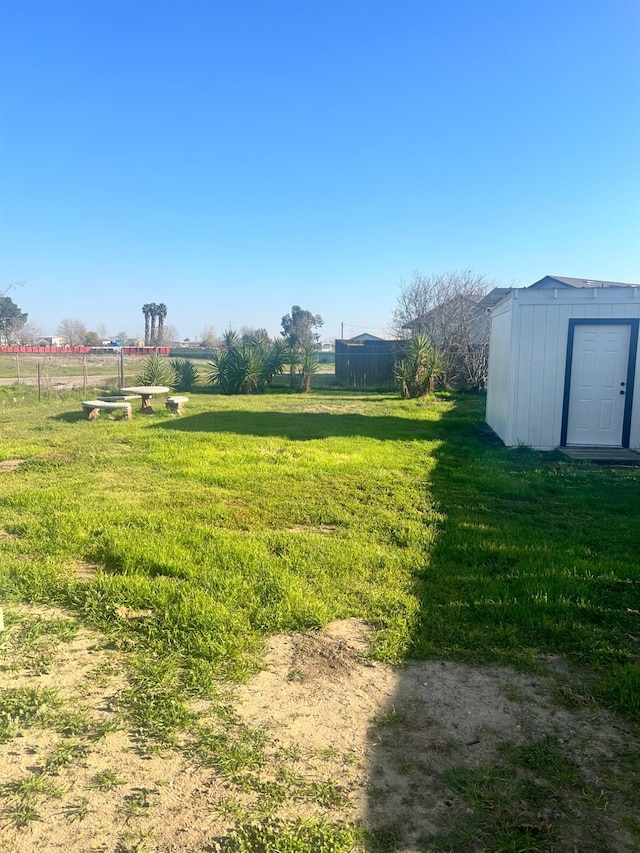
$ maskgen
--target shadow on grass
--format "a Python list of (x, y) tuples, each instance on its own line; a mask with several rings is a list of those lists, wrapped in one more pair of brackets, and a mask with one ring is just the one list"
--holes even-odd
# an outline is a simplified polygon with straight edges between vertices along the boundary
[(81, 411), (71, 411), (67, 412), (64, 412), (49, 418), (49, 420), (67, 423), (75, 423), (82, 420), (87, 420), (86, 414)]
[[(442, 440), (433, 451), (436, 464), (430, 474), (429, 492), (443, 519), (425, 567), (414, 575), (414, 594), (420, 605), (407, 647), (407, 659), (507, 665), (527, 672), (556, 657), (564, 659), (588, 680), (566, 682), (567, 695), (579, 703), (597, 701), (640, 720), (640, 660), (638, 656), (638, 612), (640, 608), (640, 471), (572, 463), (560, 454), (506, 449), (483, 423), (484, 409), (480, 401), (463, 397), (433, 428), (431, 438)], [(546, 824), (540, 847), (526, 847), (528, 829), (518, 826), (518, 815), (489, 819), (474, 840), (473, 822), (488, 815), (467, 807), (462, 793), (459, 814), (451, 807), (456, 795), (441, 774), (447, 769), (466, 763), (465, 774), (475, 765), (470, 745), (491, 740), (487, 702), (505, 708), (509, 700), (498, 693), (491, 700), (479, 680), (476, 705), (465, 708), (450, 670), (433, 665), (427, 676), (416, 681), (415, 669), (400, 671), (395, 693), (381, 717), (400, 721), (379, 729), (369, 771), (367, 823), (373, 832), (370, 853), (380, 850), (547, 849), (567, 842), (580, 826), (580, 812), (571, 813), (571, 791), (567, 795), (567, 828), (559, 821)], [(543, 813), (555, 807), (551, 796), (521, 809), (533, 826), (544, 825)], [(493, 834), (499, 821), (505, 834), (504, 847)], [(599, 831), (608, 833), (607, 819), (596, 816)], [(509, 783), (504, 782), (503, 804), (510, 801)], [(449, 838), (432, 836), (439, 823)], [(489, 795), (486, 808), (501, 809)], [(473, 675), (460, 669), (463, 680)]]
[(295, 441), (305, 441), (337, 436), (360, 436), (382, 440), (404, 440), (408, 441), (439, 438), (442, 430), (438, 423), (415, 419), (386, 416), (375, 417), (353, 414), (348, 415), (319, 412), (283, 413), (272, 411), (249, 413), (245, 411), (218, 411), (186, 416), (160, 424), (155, 424), (150, 428), (181, 432), (227, 433), (256, 436), (273, 436)]
[(445, 518), (425, 572), (415, 579), (417, 595), (423, 606), (414, 632), (410, 655), (420, 658), (443, 653), (454, 657), (525, 663), (540, 652), (565, 655), (590, 665), (610, 666), (638, 650), (633, 644), (635, 611), (640, 605), (640, 572), (637, 559), (640, 548), (640, 472), (572, 462), (558, 453), (504, 448), (489, 429), (477, 421), (485, 414), (464, 401), (444, 415), (439, 425), (441, 442), (432, 452), (437, 463), (431, 475), (431, 493)]

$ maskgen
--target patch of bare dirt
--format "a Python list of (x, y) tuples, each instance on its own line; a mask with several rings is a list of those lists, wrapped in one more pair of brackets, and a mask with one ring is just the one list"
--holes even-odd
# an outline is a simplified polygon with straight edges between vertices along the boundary
[(0, 472), (10, 472), (15, 470), (21, 466), (21, 465), (25, 464), (26, 460), (20, 459), (12, 459), (10, 460), (5, 460), (0, 462)]
[[(49, 643), (47, 654), (34, 665), (38, 647), (31, 646), (28, 656), (13, 642), (17, 624), (4, 637), (0, 670), (0, 692), (12, 686), (56, 689), (69, 710), (89, 716), (93, 729), (107, 732), (99, 738), (84, 737), (85, 751), (73, 761), (50, 771), (51, 760), (71, 739), (47, 726), (20, 727), (20, 735), (0, 745), (0, 850), (4, 853), (47, 851), (112, 853), (136, 848), (163, 853), (199, 853), (242, 820), (262, 813), (267, 782), (287, 792), (277, 802), (277, 815), (283, 819), (318, 816), (334, 821), (362, 822), (370, 828), (402, 827), (403, 841), (395, 849), (408, 853), (419, 850), (418, 839), (446, 828), (452, 802), (437, 776), (454, 765), (477, 766), (492, 760), (504, 742), (526, 743), (553, 731), (587, 775), (596, 773), (595, 755), (605, 760), (622, 748), (638, 748), (631, 731), (603, 712), (570, 712), (552, 703), (547, 677), (534, 677), (504, 667), (477, 668), (435, 661), (417, 663), (398, 669), (366, 659), (370, 633), (363, 622), (352, 619), (333, 622), (322, 632), (272, 637), (262, 672), (232, 692), (235, 715), (245, 726), (266, 732), (266, 764), (253, 774), (257, 784), (239, 787), (237, 778), (203, 767), (177, 749), (155, 754), (146, 752), (118, 715), (116, 698), (126, 683), (126, 656), (120, 651), (103, 647), (101, 635), (77, 625), (72, 637)], [(38, 817), (19, 827), (9, 813), (18, 801), (8, 793), (10, 784), (45, 772), (61, 787), (57, 796), (37, 795), (32, 801)], [(21, 620), (70, 620), (69, 614), (54, 609), (19, 608)], [(118, 781), (107, 791), (95, 786), (105, 773), (116, 774)], [(211, 704), (203, 700), (194, 706), (206, 721)], [(622, 838), (620, 850), (634, 849)]]
[(102, 567), (97, 564), (85, 561), (74, 561), (65, 563), (66, 566), (78, 581), (85, 582), (92, 580)]

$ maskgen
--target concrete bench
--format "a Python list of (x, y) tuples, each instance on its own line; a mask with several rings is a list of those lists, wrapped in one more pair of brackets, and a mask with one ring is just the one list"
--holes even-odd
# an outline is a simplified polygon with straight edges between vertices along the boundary
[(82, 401), (82, 408), (90, 421), (98, 418), (101, 410), (112, 412), (115, 411), (121, 411), (124, 419), (131, 419), (131, 404), (128, 402), (119, 402), (99, 400)]
[(190, 399), (186, 396), (168, 396), (166, 403), (166, 408), (173, 413), (182, 414), (184, 410), (184, 406)]

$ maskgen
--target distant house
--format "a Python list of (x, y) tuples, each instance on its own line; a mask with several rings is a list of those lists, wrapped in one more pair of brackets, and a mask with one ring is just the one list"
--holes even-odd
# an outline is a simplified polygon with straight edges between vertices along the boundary
[(405, 324), (403, 328), (414, 334), (425, 335), (436, 348), (447, 350), (454, 342), (463, 339), (473, 344), (480, 344), (487, 341), (488, 333), (488, 323), (485, 299), (472, 298), (465, 294), (456, 294), (435, 306), (430, 310)]
[(640, 284), (546, 276), (529, 287), (491, 291), (483, 302), (490, 312), (491, 323), (486, 421), (507, 446), (525, 445), (542, 451), (563, 447), (640, 448), (640, 355), (638, 344), (640, 321)]
[(385, 333), (376, 335), (366, 332), (360, 334), (348, 339), (348, 343), (355, 343), (367, 341), (382, 341), (395, 340), (395, 336)]

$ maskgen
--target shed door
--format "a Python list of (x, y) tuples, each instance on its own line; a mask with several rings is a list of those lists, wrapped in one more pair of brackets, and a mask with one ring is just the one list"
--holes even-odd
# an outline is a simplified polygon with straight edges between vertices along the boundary
[(567, 445), (598, 446), (622, 446), (623, 429), (628, 378), (629, 351), (631, 328), (630, 324), (603, 324), (593, 325), (581, 324), (576, 326), (573, 342), (566, 441)]

